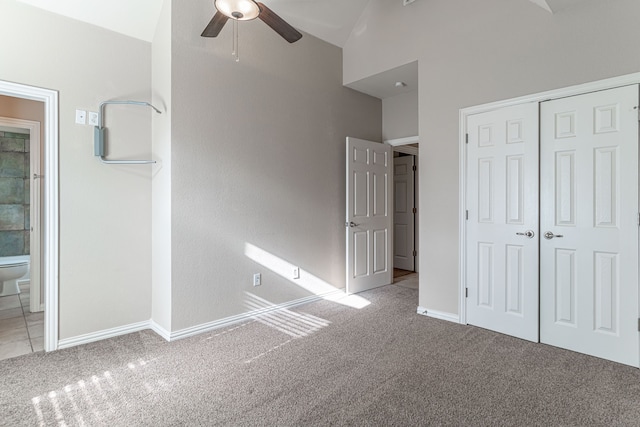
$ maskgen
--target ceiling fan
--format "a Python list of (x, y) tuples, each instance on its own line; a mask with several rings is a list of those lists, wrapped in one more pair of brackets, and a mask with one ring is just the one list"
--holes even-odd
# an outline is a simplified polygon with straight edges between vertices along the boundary
[(290, 43), (297, 42), (303, 35), (262, 3), (254, 0), (214, 0), (214, 5), (217, 10), (212, 19), (201, 34), (202, 37), (216, 37), (220, 32), (229, 18), (237, 21), (247, 21), (259, 18), (286, 40)]

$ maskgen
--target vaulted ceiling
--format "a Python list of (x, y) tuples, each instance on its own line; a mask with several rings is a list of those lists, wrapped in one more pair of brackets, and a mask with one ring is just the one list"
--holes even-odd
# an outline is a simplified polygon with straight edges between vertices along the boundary
[[(137, 38), (147, 41), (152, 41), (163, 0), (19, 0), (24, 3), (75, 19), (83, 21)], [(356, 24), (370, 0), (264, 0), (270, 8), (295, 27), (339, 47), (343, 47)], [(552, 13), (567, 9), (584, 0), (528, 0)], [(404, 0), (386, 0), (400, 3)], [(212, 1), (212, 16), (214, 9)]]
[[(153, 40), (154, 34), (164, 0), (16, 0), (36, 7), (82, 21), (149, 42)], [(337, 46), (343, 47), (368, 4), (371, 0), (262, 0), (274, 11), (296, 28)], [(417, 64), (406, 65), (352, 84), (353, 88), (381, 99), (399, 93), (417, 90)], [(588, 0), (506, 0), (510, 1), (529, 1), (553, 14), (568, 9)], [(407, 86), (395, 87), (397, 81), (405, 82)], [(215, 10), (211, 0), (211, 17)], [(397, 2), (402, 5), (403, 0), (383, 0)], [(201, 20), (205, 23), (209, 21), (209, 16)], [(429, 0), (413, 0), (419, 2)]]
[[(147, 41), (152, 40), (162, 6), (164, 0), (16, 0), (27, 4), (47, 10), (51, 12), (89, 23)], [(346, 41), (369, 0), (262, 0), (275, 12), (294, 26), (332, 44), (342, 47)], [(214, 13), (215, 9), (211, 0), (211, 17)], [(202, 22), (208, 22), (209, 17)]]

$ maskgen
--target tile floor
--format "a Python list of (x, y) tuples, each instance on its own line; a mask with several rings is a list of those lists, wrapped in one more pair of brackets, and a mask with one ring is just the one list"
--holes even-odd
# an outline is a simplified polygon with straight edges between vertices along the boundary
[(23, 284), (19, 295), (0, 297), (0, 360), (6, 359), (33, 352), (44, 350), (44, 312), (34, 313), (29, 312), (29, 284)]

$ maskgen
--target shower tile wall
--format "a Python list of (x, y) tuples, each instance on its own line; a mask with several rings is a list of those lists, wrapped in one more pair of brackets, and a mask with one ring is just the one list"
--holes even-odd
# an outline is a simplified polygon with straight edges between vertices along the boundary
[(29, 134), (5, 132), (0, 132), (0, 257), (5, 256), (25, 255), (29, 254), (30, 235), (29, 230), (30, 226), (29, 222), (30, 214), (29, 178), (30, 174)]

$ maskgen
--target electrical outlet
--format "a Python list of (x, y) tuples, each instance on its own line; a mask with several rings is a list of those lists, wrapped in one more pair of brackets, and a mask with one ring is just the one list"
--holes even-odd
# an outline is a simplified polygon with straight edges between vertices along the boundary
[(293, 277), (293, 279), (299, 279), (300, 277), (300, 271), (299, 267), (293, 267), (292, 273)]
[(257, 273), (253, 275), (253, 286), (260, 286), (261, 284), (261, 274), (259, 273)]
[(88, 124), (94, 126), (98, 126), (98, 113), (96, 112), (89, 112), (88, 117)]
[(75, 119), (76, 124), (86, 125), (86, 111), (84, 110), (76, 110), (76, 114)]

